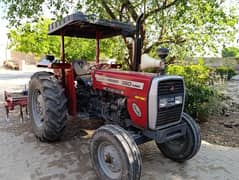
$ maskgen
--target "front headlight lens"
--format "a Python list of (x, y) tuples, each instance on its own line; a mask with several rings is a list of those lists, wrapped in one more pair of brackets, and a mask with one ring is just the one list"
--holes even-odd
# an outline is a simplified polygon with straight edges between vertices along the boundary
[(177, 96), (173, 97), (161, 98), (159, 101), (159, 106), (160, 108), (169, 107), (181, 104), (183, 103), (183, 97), (181, 96)]
[(168, 103), (168, 99), (167, 98), (163, 98), (161, 99), (160, 100), (160, 108), (166, 107)]
[(182, 96), (176, 96), (175, 99), (175, 104), (177, 105), (178, 104), (182, 104), (183, 99)]

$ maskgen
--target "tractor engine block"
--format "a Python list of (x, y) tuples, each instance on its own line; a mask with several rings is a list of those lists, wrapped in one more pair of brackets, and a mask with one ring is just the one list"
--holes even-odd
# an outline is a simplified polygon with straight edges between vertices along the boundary
[(118, 124), (121, 126), (126, 127), (126, 125), (128, 121), (127, 120), (131, 121), (129, 115), (127, 111), (126, 102), (126, 97), (114, 94), (113, 93), (102, 90), (95, 90), (90, 86), (89, 86), (81, 81), (77, 81), (77, 86), (76, 90), (77, 98), (77, 109), (78, 113), (89, 113), (89, 116), (94, 118), (98, 118), (103, 120), (107, 123), (111, 123)]

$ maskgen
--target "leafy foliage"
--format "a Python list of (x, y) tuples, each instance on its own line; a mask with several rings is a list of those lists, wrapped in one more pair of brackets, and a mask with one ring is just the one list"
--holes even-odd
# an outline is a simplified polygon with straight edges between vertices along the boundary
[(42, 19), (37, 23), (32, 24), (30, 23), (26, 23), (26, 24), (15, 29), (11, 29), (10, 32), (9, 36), (11, 43), (10, 42), (10, 47), (18, 51), (28, 53), (33, 53), (37, 55), (46, 54), (55, 54), (59, 56), (60, 42), (58, 38), (54, 37), (50, 37), (47, 35), (48, 31), (48, 25), (51, 21), (46, 19)]
[[(220, 44), (225, 44), (233, 39), (235, 31), (234, 25), (237, 23), (238, 19), (235, 15), (233, 8), (229, 9), (226, 7), (223, 0), (214, 1), (196, 0), (151, 0), (147, 1), (143, 0), (121, 0), (117, 1), (111, 0), (82, 0), (74, 1), (58, 0), (54, 1), (50, 0), (45, 0), (13, 1), (3, 0), (7, 7), (7, 17), (10, 21), (12, 25), (16, 25), (21, 22), (22, 19), (28, 19), (33, 20), (43, 13), (44, 9), (48, 9), (58, 18), (68, 13), (69, 9), (76, 9), (84, 11), (88, 14), (92, 13), (104, 18), (114, 19), (122, 21), (130, 22), (135, 24), (138, 16), (142, 13), (144, 13), (144, 28), (142, 29), (143, 33), (143, 52), (148, 53), (153, 51), (159, 46), (164, 46), (169, 48), (171, 52), (170, 55), (173, 57), (183, 57), (200, 53), (203, 54), (208, 50), (216, 53)], [(131, 69), (132, 67), (132, 44), (126, 39), (124, 39), (128, 51), (126, 55), (125, 61)]]
[(211, 77), (212, 69), (211, 69), (203, 64), (204, 63), (199, 64), (201, 63), (194, 65), (168, 65), (167, 70), (168, 74), (176, 74), (184, 77), (185, 82), (186, 86), (186, 94), (185, 107), (185, 111), (195, 118), (197, 118), (201, 121), (204, 121), (208, 116), (216, 111), (216, 107), (218, 96), (217, 91), (209, 84), (211, 83), (213, 79)]
[[(60, 58), (60, 37), (54, 36), (47, 36), (48, 30), (48, 26), (52, 21), (48, 19), (42, 19), (38, 22), (34, 23), (27, 23), (15, 29), (11, 29), (9, 36), (11, 42), (10, 45), (11, 48), (21, 52), (32, 53), (38, 56), (49, 54), (55, 55), (56, 57)], [(76, 59), (82, 59), (91, 60), (95, 59), (95, 52), (96, 44), (94, 40), (74, 38), (65, 37), (65, 55), (67, 60)], [(118, 43), (124, 44), (122, 43), (124, 42), (117, 37), (116, 38), (103, 40), (100, 41), (101, 53), (101, 58), (105, 59), (110, 58), (116, 58), (121, 61), (123, 60), (125, 50), (124, 46), (118, 46)]]
[(239, 57), (239, 49), (235, 47), (226, 47), (228, 48), (223, 48), (222, 51), (222, 57)]
[(143, 53), (149, 53), (155, 50), (158, 46), (168, 47), (171, 51), (170, 55), (174, 57), (182, 57), (194, 55), (197, 53), (205, 54), (207, 48), (208, 49), (216, 53), (218, 48), (216, 47), (224, 42), (232, 40), (235, 31), (234, 26), (238, 19), (233, 14), (233, 10), (231, 10), (229, 15), (226, 12), (222, 1), (213, 1), (193, 0), (189, 1), (185, 0), (152, 0), (148, 1), (142, 0), (131, 0), (117, 1), (117, 3), (112, 0), (87, 0), (86, 4), (88, 8), (87, 11), (101, 15), (99, 16), (123, 21), (135, 23), (139, 15), (143, 12), (144, 14), (144, 21), (143, 36), (144, 44)]
[(6, 0), (1, 0), (5, 5), (6, 13), (7, 13), (6, 17), (8, 20), (10, 24), (10, 26), (18, 26), (21, 24), (28, 22), (37, 22), (42, 15), (44, 15), (44, 12), (54, 14), (55, 18), (60, 18), (65, 15), (69, 13), (69, 8), (70, 10), (73, 4), (74, 6), (74, 0), (29, 0), (25, 1), (19, 0), (10, 0), (12, 1)]
[(230, 80), (235, 74), (236, 76), (236, 73), (234, 69), (230, 67), (222, 66), (216, 68), (216, 73), (220, 75), (220, 76), (222, 80), (225, 76), (227, 80)]

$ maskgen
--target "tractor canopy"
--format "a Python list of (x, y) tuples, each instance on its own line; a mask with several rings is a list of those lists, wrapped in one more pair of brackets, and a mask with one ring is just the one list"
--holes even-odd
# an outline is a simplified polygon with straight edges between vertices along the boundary
[(94, 15), (86, 15), (80, 12), (78, 12), (67, 16), (61, 20), (55, 22), (50, 25), (49, 26), (49, 35), (60, 35), (74, 37), (78, 37), (94, 39), (98, 38), (102, 39), (103, 38), (107, 38), (119, 35), (121, 35), (125, 37), (131, 37), (135, 34), (136, 30), (136, 27), (131, 25), (127, 23), (120, 22), (115, 20), (109, 20), (101, 19)]

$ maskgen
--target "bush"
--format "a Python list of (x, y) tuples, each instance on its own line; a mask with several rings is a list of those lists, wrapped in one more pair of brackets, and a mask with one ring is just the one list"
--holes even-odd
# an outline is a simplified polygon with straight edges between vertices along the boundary
[(177, 75), (183, 76), (185, 81), (186, 86), (186, 90), (185, 111), (188, 113), (193, 117), (196, 118), (201, 121), (205, 121), (209, 115), (210, 115), (216, 112), (217, 110), (218, 97), (219, 97), (217, 92), (210, 84), (213, 80), (211, 76), (211, 74), (213, 70), (202, 63), (194, 65), (168, 65), (167, 70), (168, 74)]
[(229, 80), (235, 75), (236, 75), (235, 69), (234, 71), (232, 68), (224, 66), (221, 66), (216, 68), (216, 73), (220, 75), (221, 79), (222, 78), (226, 77), (227, 80)]
[(228, 48), (223, 48), (222, 51), (222, 57), (239, 57), (239, 49), (235, 47), (226, 47)]

